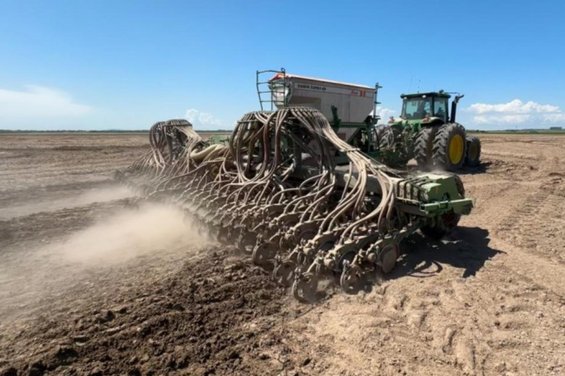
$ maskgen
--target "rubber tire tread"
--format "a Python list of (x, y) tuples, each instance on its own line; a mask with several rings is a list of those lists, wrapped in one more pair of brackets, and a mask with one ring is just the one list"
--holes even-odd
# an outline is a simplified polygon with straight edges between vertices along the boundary
[(434, 167), (448, 171), (456, 171), (462, 167), (465, 161), (466, 149), (466, 143), (464, 142), (463, 158), (456, 164), (452, 164), (449, 159), (448, 152), (448, 145), (453, 136), (457, 134), (461, 135), (462, 139), (466, 141), (466, 136), (464, 127), (457, 123), (448, 123), (441, 126), (435, 136), (433, 147), (433, 156), (432, 156)]
[[(469, 166), (478, 166), (480, 163), (481, 147), (481, 143), (479, 138), (474, 136), (471, 136), (466, 139), (466, 147), (465, 164)], [(471, 149), (472, 145), (476, 145), (478, 149), (477, 157), (473, 160), (469, 158), (469, 152)]]
[(433, 165), (432, 157), (433, 153), (434, 138), (437, 132), (439, 127), (435, 126), (422, 128), (418, 133), (415, 140), (414, 153), (414, 157), (417, 162), (417, 164), (420, 169), (425, 171), (430, 169)]
[(390, 127), (386, 127), (385, 129), (384, 127), (380, 133), (380, 136), (378, 140), (379, 144), (379, 149), (386, 148), (394, 148), (395, 138), (394, 130)]

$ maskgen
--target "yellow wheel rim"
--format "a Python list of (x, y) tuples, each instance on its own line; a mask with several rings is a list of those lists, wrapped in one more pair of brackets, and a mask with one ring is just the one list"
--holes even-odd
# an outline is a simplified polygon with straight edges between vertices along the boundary
[(462, 160), (464, 151), (464, 140), (462, 136), (456, 133), (451, 139), (449, 143), (448, 152), (449, 158), (451, 164), (456, 165)]

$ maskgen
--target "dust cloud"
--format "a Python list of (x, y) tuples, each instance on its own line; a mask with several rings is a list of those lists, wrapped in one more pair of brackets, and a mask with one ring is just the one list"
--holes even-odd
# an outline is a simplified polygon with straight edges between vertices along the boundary
[(15, 218), (34, 214), (42, 212), (47, 212), (64, 209), (79, 207), (99, 202), (108, 202), (133, 197), (135, 194), (131, 189), (125, 186), (115, 186), (111, 185), (104, 187), (94, 188), (80, 194), (61, 197), (29, 197), (25, 204), (18, 204), (11, 206), (3, 207), (0, 213), (0, 220), (8, 220)]
[(198, 232), (192, 220), (185, 216), (182, 211), (174, 207), (161, 204), (147, 203), (137, 208), (118, 211), (112, 216), (72, 235), (61, 244), (58, 252), (67, 260), (87, 265), (113, 264), (130, 260), (138, 256), (153, 253), (167, 253), (189, 249), (194, 250), (208, 245), (212, 242), (203, 234)]
[(59, 237), (51, 238), (47, 244), (14, 248), (3, 254), (0, 264), (0, 322), (10, 318), (27, 316), (40, 308), (62, 299), (73, 299), (74, 292), (117, 286), (129, 279), (141, 282), (150, 277), (150, 273), (170, 272), (180, 267), (188, 258), (197, 257), (202, 254), (201, 250), (214, 243), (204, 234), (199, 232), (191, 219), (186, 216), (183, 211), (175, 207), (160, 203), (144, 203), (136, 207), (117, 206), (115, 210), (104, 216), (88, 227)]

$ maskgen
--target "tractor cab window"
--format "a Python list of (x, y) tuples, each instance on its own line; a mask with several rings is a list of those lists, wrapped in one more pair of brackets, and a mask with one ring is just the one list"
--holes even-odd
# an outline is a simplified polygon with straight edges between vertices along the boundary
[(447, 99), (445, 98), (436, 98), (434, 104), (434, 116), (438, 117), (446, 121), (447, 121)]
[(427, 116), (432, 114), (432, 104), (431, 102), (432, 98), (421, 97), (419, 98), (405, 98), (403, 105), (402, 113), (402, 117), (409, 120), (414, 119), (422, 119)]

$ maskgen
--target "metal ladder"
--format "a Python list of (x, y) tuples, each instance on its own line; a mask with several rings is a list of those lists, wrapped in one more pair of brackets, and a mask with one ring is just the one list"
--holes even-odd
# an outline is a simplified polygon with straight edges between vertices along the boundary
[(377, 124), (380, 119), (380, 117), (377, 113), (377, 106), (381, 104), (382, 103), (378, 101), (378, 91), (383, 87), (381, 86), (380, 85), (378, 81), (375, 85), (375, 97), (374, 101), (373, 118), (374, 124)]
[(268, 70), (256, 71), (256, 88), (259, 100), (261, 111), (265, 111), (266, 110), (271, 111), (275, 110), (274, 102), (269, 85), (272, 74), (283, 74), (283, 79), (286, 84), (286, 72), (284, 68), (279, 69), (281, 70)]

